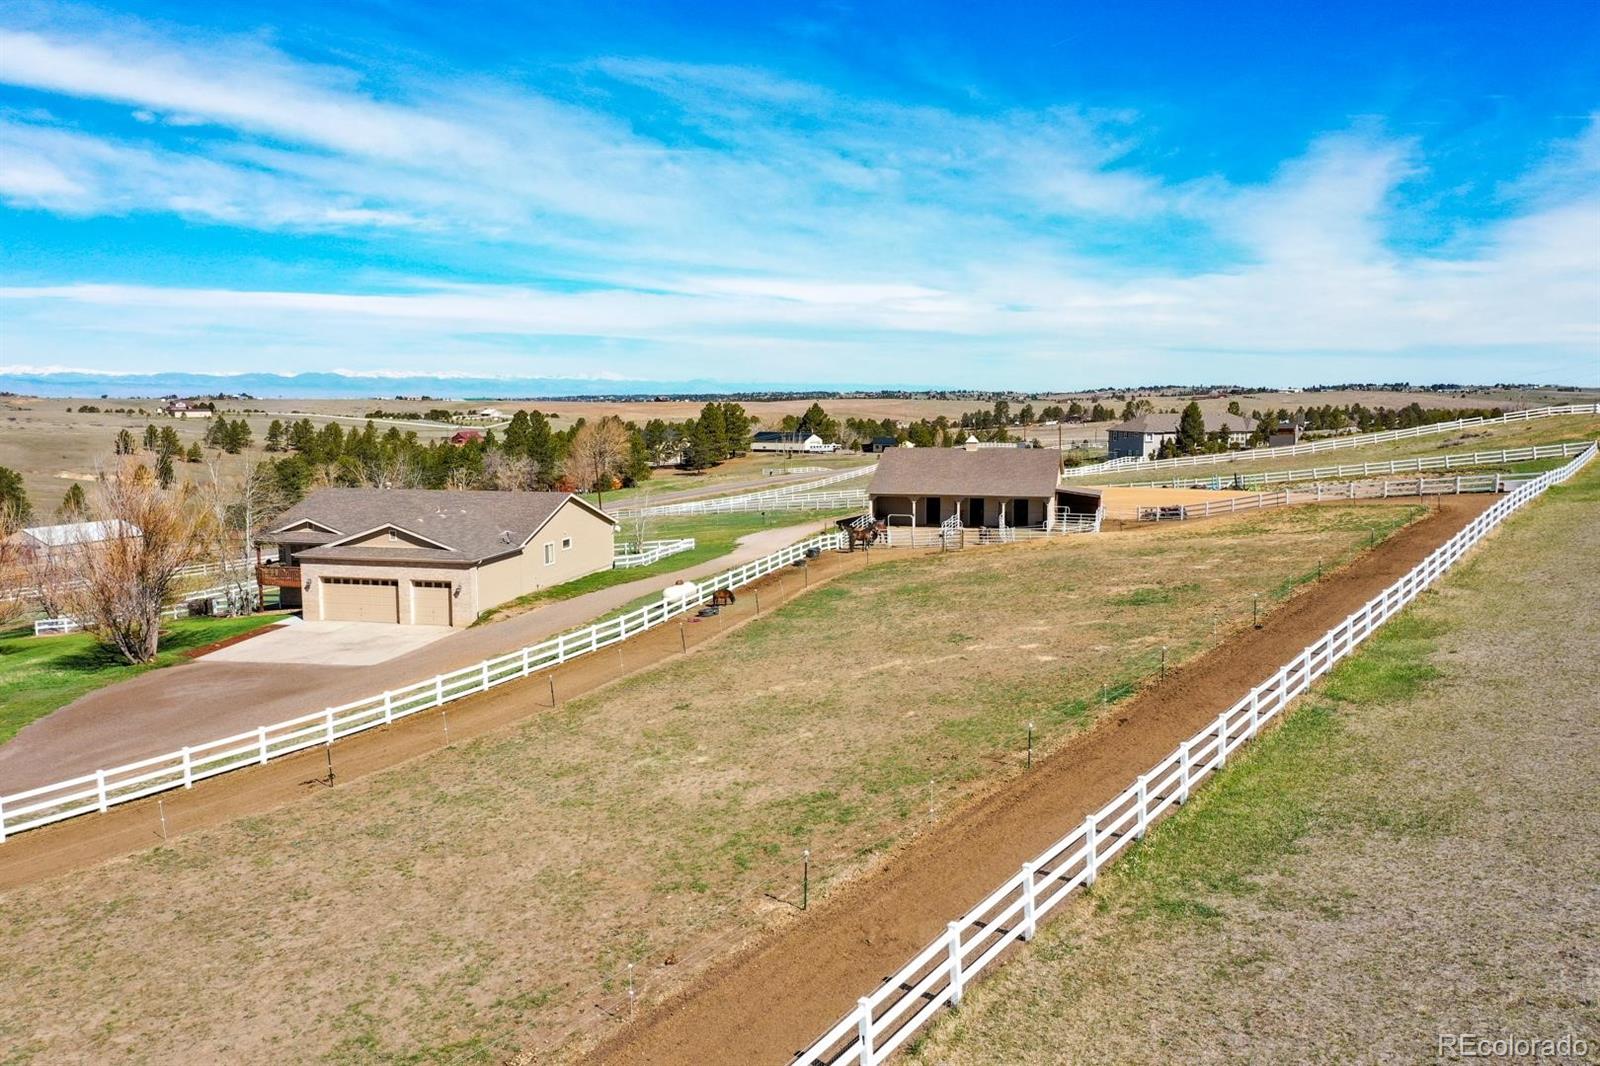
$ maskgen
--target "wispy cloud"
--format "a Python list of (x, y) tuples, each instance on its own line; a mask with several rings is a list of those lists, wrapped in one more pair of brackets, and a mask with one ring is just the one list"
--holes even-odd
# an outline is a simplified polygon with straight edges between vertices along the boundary
[[(1400, 190), (1428, 170), (1422, 145), (1373, 126), (1326, 132), (1258, 184), (1239, 185), (1219, 175), (1175, 181), (1133, 162), (1144, 132), (1137, 112), (1073, 107), (965, 111), (859, 97), (755, 68), (606, 56), (563, 72), (565, 92), (479, 76), (389, 77), (301, 60), (259, 38), (175, 36), (109, 17), (61, 25), (46, 20), (0, 29), (0, 82), (105, 109), (101, 120), (16, 112), (0, 115), (0, 197), (15, 208), (80, 217), (158, 213), (246, 230), (361, 236), (405, 264), (383, 281), (332, 278), (304, 291), (77, 283), (6, 287), (7, 354), (18, 361), (75, 363), (100, 347), (154, 359), (228, 346), (243, 358), (286, 357), (299, 366), (386, 366), (424, 352), (496, 363), (537, 358), (542, 369), (639, 375), (638, 359), (689, 359), (750, 378), (752, 355), (861, 358), (885, 380), (976, 378), (999, 367), (1033, 382), (1107, 379), (1107, 359), (1184, 371), (1195, 352), (1309, 358), (1330, 353), (1492, 352), (1543, 345), (1569, 366), (1595, 358), (1600, 121), (1505, 186), (1505, 215), (1479, 223), (1470, 253), (1399, 251), (1389, 239)], [(429, 250), (456, 262), (471, 254), (480, 284), (430, 278)], [(793, 366), (772, 364), (764, 376), (793, 380)]]

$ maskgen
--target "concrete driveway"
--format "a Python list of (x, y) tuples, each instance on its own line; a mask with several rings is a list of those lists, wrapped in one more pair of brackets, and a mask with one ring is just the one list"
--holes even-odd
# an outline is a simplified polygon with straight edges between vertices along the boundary
[(273, 626), (270, 632), (218, 650), (202, 657), (199, 661), (209, 663), (294, 664), (333, 667), (366, 666), (378, 664), (412, 652), (453, 634), (455, 630), (447, 626), (398, 625), (374, 622), (321, 621)]
[(692, 580), (718, 573), (776, 550), (820, 528), (817, 522), (763, 530), (741, 538), (734, 552), (700, 564), (592, 592), (493, 623), (465, 629), (418, 627), (370, 623), (298, 623), (252, 638), (192, 661), (151, 671), (92, 692), (28, 726), (0, 747), (0, 795), (37, 786), (245, 731), (393, 689), (532, 644), (589, 621), (647, 594), (658, 593), (679, 578)]

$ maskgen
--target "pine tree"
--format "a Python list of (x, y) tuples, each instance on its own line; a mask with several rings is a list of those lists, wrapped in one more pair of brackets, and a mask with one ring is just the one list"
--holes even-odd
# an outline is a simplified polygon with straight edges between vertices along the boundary
[(81, 484), (73, 483), (66, 491), (58, 511), (59, 517), (66, 521), (77, 521), (83, 516), (87, 509), (87, 500), (86, 495)]
[(1181, 416), (1177, 437), (1177, 448), (1180, 454), (1188, 455), (1202, 453), (1206, 447), (1206, 433), (1203, 415), (1197, 402), (1191, 401), (1184, 409)]
[(282, 422), (274, 418), (270, 423), (267, 431), (265, 443), (267, 451), (275, 452), (282, 450), (285, 431)]
[(114, 445), (114, 454), (118, 456), (127, 456), (135, 454), (137, 446), (131, 432), (125, 428), (117, 433)]
[(155, 452), (158, 449), (160, 434), (157, 428), (154, 424), (147, 424), (146, 428), (143, 435), (143, 448), (147, 451)]

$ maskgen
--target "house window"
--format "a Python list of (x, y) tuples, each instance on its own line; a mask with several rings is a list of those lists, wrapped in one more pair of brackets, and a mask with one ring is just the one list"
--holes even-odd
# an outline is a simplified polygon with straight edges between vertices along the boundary
[(544, 565), (553, 565), (555, 546), (553, 542), (548, 542), (543, 545)]
[(399, 539), (397, 532), (393, 530), (389, 530), (387, 535), (387, 539), (392, 542), (400, 540)]
[(573, 540), (570, 536), (562, 539), (561, 546), (563, 551), (572, 549), (573, 544)]

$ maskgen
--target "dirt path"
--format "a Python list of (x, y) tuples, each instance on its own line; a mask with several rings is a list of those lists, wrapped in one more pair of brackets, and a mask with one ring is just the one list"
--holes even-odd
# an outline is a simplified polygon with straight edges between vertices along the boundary
[(174, 790), (155, 797), (21, 834), (0, 845), (0, 890), (40, 880), (161, 843), (163, 831), (173, 836), (286, 805), (304, 796), (440, 750), (447, 740), (460, 742), (515, 723), (552, 707), (552, 698), (563, 701), (588, 693), (620, 678), (695, 649), (812, 587), (869, 564), (867, 555), (828, 552), (802, 569), (788, 568), (738, 591), (738, 601), (715, 618), (663, 626), (519, 683), (511, 683), (472, 697), (397, 722), (393, 726), (343, 738), (331, 749), (334, 783), (328, 784), (329, 749), (318, 748), (199, 783), (191, 790)]
[(17, 792), (249, 730), (392, 689), (521, 648), (586, 623), (678, 580), (708, 576), (774, 552), (816, 530), (820, 523), (811, 522), (759, 531), (742, 537), (734, 551), (704, 563), (595, 591), (486, 625), (463, 630), (390, 660), (363, 667), (198, 660), (148, 672), (90, 693), (26, 727), (0, 748), (0, 794)]
[(1270, 615), (1261, 629), (1247, 631), (1178, 669), (1023, 776), (1000, 783), (949, 822), (918, 838), (859, 881), (835, 890), (822, 905), (706, 974), (686, 991), (611, 1038), (589, 1057), (593, 1062), (635, 1064), (728, 1062), (784, 1064), (959, 915), (1027, 860), (1062, 835), (1274, 669), (1422, 559), (1494, 500), (1487, 496), (1447, 498), (1439, 510), (1295, 597)]

